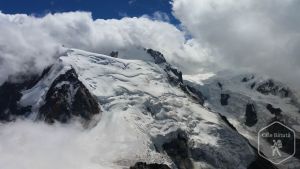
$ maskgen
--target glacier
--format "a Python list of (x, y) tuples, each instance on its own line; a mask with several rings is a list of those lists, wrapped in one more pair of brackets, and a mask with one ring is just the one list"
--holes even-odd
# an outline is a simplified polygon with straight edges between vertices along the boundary
[[(277, 115), (269, 112), (265, 104), (279, 105), (283, 112), (289, 112), (288, 116), (292, 118), (298, 117), (299, 109), (296, 97), (290, 94), (286, 95), (277, 91), (266, 95), (250, 88), (254, 81), (258, 84), (255, 88), (265, 81), (262, 77), (250, 76), (244, 80), (245, 75), (231, 77), (223, 76), (219, 77), (209, 73), (196, 76), (185, 76), (175, 67), (166, 62), (162, 54), (156, 51), (147, 49), (136, 49), (140, 52), (120, 52), (119, 58), (89, 52), (77, 49), (66, 49), (58, 59), (34, 85), (22, 90), (20, 98), (17, 102), (20, 107), (30, 107), (27, 114), (12, 118), (12, 122), (4, 122), (0, 124), (0, 168), (11, 169), (27, 168), (34, 169), (46, 168), (67, 169), (103, 169), (109, 168), (114, 169), (128, 168), (139, 162), (145, 162), (149, 164), (164, 164), (173, 169), (211, 168), (230, 169), (248, 169), (259, 158), (256, 151), (257, 145), (255, 134), (259, 128), (267, 124), (268, 120)], [(91, 95), (86, 97), (97, 100), (99, 108), (98, 112), (90, 114), (84, 121), (84, 115), (78, 113), (69, 115), (67, 120), (55, 116), (49, 124), (40, 120), (41, 108), (49, 102), (47, 95), (52, 87), (55, 93), (48, 98), (56, 97), (60, 90), (68, 86), (66, 94), (60, 94), (68, 111), (78, 103), (74, 97), (79, 89), (67, 80), (63, 80), (53, 86), (54, 82), (71, 70), (75, 71), (77, 80), (75, 84), (82, 83), (82, 88), (86, 88)], [(251, 121), (250, 125), (245, 123), (245, 106), (249, 103), (255, 105), (256, 110), (262, 111)], [(300, 162), (294, 157), (291, 163), (294, 165)], [(292, 126), (300, 125), (293, 121)], [(142, 53), (142, 57), (135, 55)], [(264, 161), (269, 166), (274, 166)], [(250, 110), (250, 118), (253, 118)]]

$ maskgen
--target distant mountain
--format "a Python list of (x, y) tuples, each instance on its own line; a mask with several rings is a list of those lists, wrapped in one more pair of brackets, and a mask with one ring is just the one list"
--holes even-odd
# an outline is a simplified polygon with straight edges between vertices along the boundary
[[(242, 135), (249, 140), (252, 146), (257, 147), (257, 135), (260, 129), (276, 121), (280, 122), (292, 128), (296, 133), (296, 144), (300, 146), (300, 139), (299, 141), (300, 131), (299, 119), (300, 115), (300, 106), (298, 98), (298, 93), (282, 83), (270, 78), (255, 74), (247, 73), (238, 75), (235, 73), (225, 72), (227, 73), (220, 73), (210, 78), (199, 80), (199, 77), (187, 76), (185, 82), (201, 92), (202, 92), (206, 99), (205, 102), (205, 106), (211, 110), (219, 113)], [(294, 157), (283, 163), (286, 167), (295, 168), (300, 162), (299, 148), (296, 145), (296, 153)], [(265, 147), (271, 146), (270, 143), (265, 143)]]

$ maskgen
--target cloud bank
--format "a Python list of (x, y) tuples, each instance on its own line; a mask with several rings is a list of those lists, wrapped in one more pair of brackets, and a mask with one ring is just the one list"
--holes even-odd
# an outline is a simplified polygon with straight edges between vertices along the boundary
[(49, 125), (43, 122), (36, 122), (24, 120), (20, 120), (12, 123), (0, 124), (0, 152), (1, 156), (0, 161), (0, 168), (3, 169), (89, 169), (118, 169), (122, 166), (133, 166), (138, 157), (146, 159), (146, 155), (144, 152), (148, 149), (144, 139), (141, 139), (142, 134), (132, 128), (128, 122), (124, 122), (124, 120), (114, 119), (111, 116), (111, 111), (102, 117), (102, 121), (93, 128), (89, 130), (83, 129), (81, 125), (74, 122), (70, 124), (59, 124)]
[[(199, 44), (192, 40), (185, 40), (185, 33), (181, 31), (171, 24), (163, 21), (168, 18), (160, 13), (153, 14), (153, 18), (145, 16), (137, 18), (125, 18), (118, 20), (114, 19), (106, 20), (101, 19), (93, 20), (91, 14), (87, 12), (70, 12), (62, 13), (48, 14), (42, 17), (29, 16), (21, 14), (11, 15), (0, 13), (0, 70), (2, 74), (0, 79), (0, 83), (7, 79), (8, 76), (16, 73), (40, 70), (51, 63), (61, 51), (61, 46), (80, 49), (105, 54), (109, 54), (112, 50), (135, 49), (138, 47), (152, 48), (160, 51), (166, 55), (168, 61), (178, 66), (187, 71), (191, 71), (202, 68), (195, 63), (200, 63), (201, 59), (205, 59), (205, 52)], [(191, 65), (195, 65), (191, 69)]]
[(12, 15), (0, 13), (0, 70), (2, 74), (0, 78), (0, 85), (10, 75), (22, 72), (36, 72), (50, 64), (61, 51), (61, 46), (76, 48), (99, 53), (108, 54), (112, 51), (121, 50), (133, 51), (137, 48), (143, 47), (156, 49), (165, 54), (168, 61), (177, 66), (187, 74), (196, 73), (202, 70), (211, 71), (226, 69), (232, 69), (238, 71), (252, 71), (271, 76), (291, 85), (295, 88), (300, 88), (300, 56), (300, 19), (300, 2), (296, 0), (281, 1), (261, 0), (257, 1), (249, 0), (243, 0), (239, 1), (231, 0), (172, 0), (173, 14), (181, 22), (180, 29), (168, 22), (168, 16), (161, 12), (157, 12), (152, 15), (146, 15), (139, 17), (105, 20), (101, 19), (93, 20), (89, 12), (75, 12), (48, 14), (42, 17), (38, 17), (20, 14)]
[(300, 1), (294, 0), (288, 0), (284, 1), (280, 0), (201, 0), (173, 0), (172, 2), (174, 15), (180, 20), (185, 30), (187, 30), (196, 41), (211, 50), (210, 59), (217, 63), (224, 68), (229, 68), (237, 70), (245, 69), (250, 71), (254, 71), (278, 78), (284, 82), (292, 83), (295, 87), (300, 86), (300, 22)]

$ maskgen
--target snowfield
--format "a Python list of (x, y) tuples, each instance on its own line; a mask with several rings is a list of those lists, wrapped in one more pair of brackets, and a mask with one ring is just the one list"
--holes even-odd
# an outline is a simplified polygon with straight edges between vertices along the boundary
[(52, 67), (47, 75), (36, 84), (33, 88), (23, 91), (23, 95), (20, 101), (21, 105), (32, 105), (32, 111), (38, 111), (40, 106), (44, 103), (45, 94), (57, 76), (64, 73), (71, 68), (75, 69), (79, 79), (98, 100), (102, 110), (101, 114), (94, 117), (94, 124), (86, 128), (82, 127), (75, 118), (70, 124), (59, 124), (49, 125), (42, 122), (34, 122), (30, 120), (19, 120), (11, 123), (1, 124), (0, 129), (0, 168), (11, 169), (18, 169), (22, 168), (29, 169), (102, 169), (110, 168), (114, 169), (128, 168), (139, 161), (150, 163), (163, 163), (168, 165), (172, 168), (176, 168), (176, 162), (168, 152), (166, 144), (182, 136), (187, 142), (190, 161), (196, 168), (225, 168), (246, 169), (250, 163), (255, 160), (255, 153), (246, 140), (223, 121), (218, 114), (210, 111), (185, 93), (177, 86), (169, 83), (163, 64), (156, 64), (151, 59), (137, 60), (138, 56), (129, 57), (125, 59), (112, 57), (83, 51), (75, 49), (69, 49)]
[[(298, 101), (299, 94), (283, 84), (267, 77), (249, 73), (241, 74), (237, 74), (230, 72), (220, 72), (219, 74), (213, 75), (207, 74), (192, 76), (184, 76), (185, 82), (193, 86), (203, 92), (207, 99), (206, 105), (204, 105), (213, 111), (221, 113), (223, 116), (227, 117), (228, 121), (236, 128), (239, 133), (249, 140), (249, 141), (254, 147), (258, 147), (258, 143), (257, 139), (259, 130), (260, 130), (276, 119), (283, 122), (286, 125), (292, 128), (296, 132), (296, 136), (299, 140), (300, 129), (299, 131), (300, 117), (299, 111), (300, 109), (300, 105)], [(298, 159), (294, 157), (277, 166), (279, 168), (298, 168), (300, 165), (299, 156)], [(255, 119), (252, 119), (253, 122), (247, 124), (247, 117), (246, 109), (247, 105), (253, 105), (254, 111), (251, 117), (255, 116)], [(269, 143), (261, 141), (262, 150), (271, 146)], [(271, 85), (266, 85), (262, 93), (259, 87), (271, 82)], [(271, 112), (276, 109), (280, 109), (280, 112)], [(284, 93), (281, 91), (288, 91), (288, 93)], [(268, 110), (268, 104), (270, 108)], [(264, 93), (264, 91), (269, 91)]]

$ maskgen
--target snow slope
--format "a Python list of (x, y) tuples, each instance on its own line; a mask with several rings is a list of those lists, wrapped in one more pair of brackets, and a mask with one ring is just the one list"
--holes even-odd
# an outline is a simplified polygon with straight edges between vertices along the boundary
[[(298, 94), (287, 86), (279, 82), (269, 78), (255, 74), (246, 73), (244, 74), (237, 74), (230, 72), (224, 72), (214, 75), (207, 76), (207, 74), (194, 76), (183, 76), (186, 80), (185, 83), (193, 86), (202, 92), (207, 99), (205, 106), (216, 112), (220, 113), (227, 118), (230, 123), (238, 130), (238, 132), (248, 139), (251, 144), (256, 147), (258, 146), (257, 137), (258, 131), (275, 120), (281, 121), (295, 130), (297, 138), (299, 138), (300, 110), (299, 102), (297, 98)], [(296, 168), (300, 165), (300, 161), (296, 158), (292, 158), (277, 167), (280, 168)], [(246, 113), (247, 105), (255, 111)], [(263, 147), (269, 147), (269, 143), (264, 143)]]
[[(23, 168), (38, 169), (54, 168), (58, 169), (109, 168), (127, 168), (139, 161), (150, 163), (166, 163), (172, 168), (188, 168), (192, 167), (199, 168), (246, 169), (255, 159), (255, 153), (246, 140), (223, 121), (218, 114), (213, 112), (202, 106), (194, 99), (181, 90), (179, 86), (169, 82), (165, 63), (155, 64), (153, 59), (139, 59), (135, 56), (131, 58), (122, 59), (83, 51), (75, 49), (69, 49), (52, 67), (50, 71), (33, 87), (22, 92), (21, 105), (33, 105), (32, 109), (36, 114), (45, 101), (44, 98), (52, 82), (61, 74), (72, 68), (76, 71), (80, 80), (98, 100), (102, 111), (101, 116), (95, 116), (96, 125), (87, 129), (78, 125), (76, 119), (70, 124), (60, 124), (48, 125), (41, 122), (36, 122), (20, 120), (7, 124), (1, 124), (0, 129), (0, 145), (0, 168), (11, 169)], [(188, 152), (186, 157), (179, 153), (174, 154), (173, 146), (180, 145), (183, 151)]]

